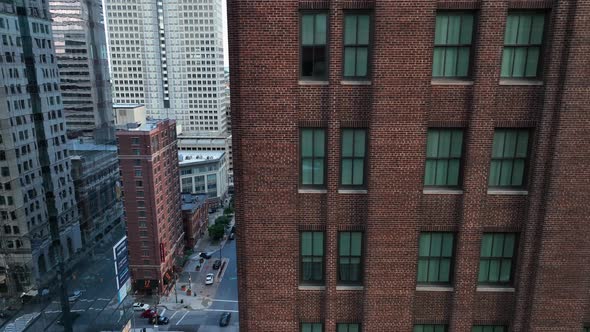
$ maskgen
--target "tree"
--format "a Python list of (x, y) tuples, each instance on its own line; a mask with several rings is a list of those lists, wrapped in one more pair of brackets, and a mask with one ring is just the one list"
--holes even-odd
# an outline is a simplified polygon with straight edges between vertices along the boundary
[(225, 228), (224, 224), (216, 222), (214, 225), (209, 226), (208, 230), (209, 234), (209, 236), (215, 240), (218, 240), (222, 238), (225, 232)]
[(231, 219), (226, 216), (220, 216), (215, 220), (215, 224), (220, 224), (224, 226), (225, 227), (230, 224)]
[(230, 206), (224, 209), (224, 215), (232, 215), (234, 211), (232, 207)]

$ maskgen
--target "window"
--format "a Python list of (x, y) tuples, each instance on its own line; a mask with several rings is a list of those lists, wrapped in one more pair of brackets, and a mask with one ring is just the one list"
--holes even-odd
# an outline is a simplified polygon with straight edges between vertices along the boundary
[(342, 132), (341, 163), (341, 186), (363, 186), (365, 182), (364, 179), (366, 140), (366, 129), (344, 129)]
[(300, 242), (301, 250), (301, 281), (305, 283), (314, 283), (319, 284), (323, 283), (324, 273), (324, 232), (301, 232), (301, 244)]
[(424, 185), (427, 186), (458, 187), (460, 184), (460, 176), (463, 133), (463, 129), (428, 129), (427, 146)]
[(368, 71), (369, 61), (370, 27), (370, 15), (366, 14), (346, 14), (344, 20), (344, 78), (365, 78), (369, 75)]
[(584, 327), (583, 330), (583, 332), (590, 332), (590, 327)]
[(131, 139), (131, 143), (134, 145), (139, 145), (139, 138), (137, 137), (132, 137)]
[(141, 160), (139, 159), (134, 159), (134, 166), (141, 166)]
[(453, 261), (453, 243), (454, 237), (453, 233), (446, 233), (424, 232), (420, 234), (419, 245), (418, 271), (417, 280), (419, 284), (447, 284), (451, 282), (451, 278)]
[(135, 176), (137, 177), (141, 177), (142, 175), (142, 171), (140, 170), (135, 170)]
[(133, 149), (133, 154), (136, 155), (140, 155), (140, 150), (138, 149)]
[(301, 332), (322, 332), (323, 330), (323, 325), (320, 323), (301, 323)]
[(413, 332), (447, 332), (447, 325), (437, 324), (420, 324), (418, 325), (414, 325), (414, 327)]
[(525, 180), (528, 149), (529, 129), (496, 129), (494, 134), (491, 163), (489, 179), (489, 187), (497, 187), (520, 188), (525, 187)]
[(482, 239), (479, 268), (478, 281), (481, 284), (509, 284), (512, 280), (512, 275), (514, 259), (513, 260), (516, 237), (516, 233), (484, 233)]
[(470, 53), (472, 40), (474, 21), (474, 17), (473, 13), (457, 12), (437, 12), (436, 22), (432, 76), (436, 78), (465, 78), (469, 76), (470, 60)]
[(304, 79), (327, 79), (327, 13), (303, 13), (301, 17), (301, 77)]
[(360, 324), (354, 323), (338, 323), (337, 326), (337, 332), (359, 332), (361, 331), (360, 326)]
[(508, 329), (504, 326), (500, 325), (480, 325), (476, 326), (473, 326), (472, 331), (473, 332), (506, 332), (507, 330)]
[(360, 232), (339, 232), (339, 260), (338, 281), (344, 283), (362, 283), (362, 242), (363, 234)]
[(143, 182), (139, 180), (135, 181), (136, 188), (137, 187), (143, 187)]
[(504, 46), (502, 58), (501, 73), (501, 78), (535, 78), (539, 76), (539, 68), (543, 38), (545, 14), (540, 12), (512, 12), (508, 14), (504, 39)]
[(137, 191), (136, 194), (137, 197), (144, 197), (144, 192), (142, 191)]
[(304, 186), (324, 186), (325, 170), (325, 129), (306, 128), (301, 130), (301, 184)]

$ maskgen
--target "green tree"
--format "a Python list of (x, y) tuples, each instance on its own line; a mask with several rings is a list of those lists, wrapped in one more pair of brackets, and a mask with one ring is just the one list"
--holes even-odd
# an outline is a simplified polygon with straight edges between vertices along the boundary
[(225, 226), (223, 224), (219, 223), (216, 222), (214, 225), (209, 226), (208, 230), (209, 234), (210, 237), (214, 239), (212, 240), (218, 240), (222, 238), (224, 234), (225, 230)]
[(230, 224), (231, 219), (226, 216), (220, 216), (215, 220), (215, 224), (220, 224), (224, 226), (224, 227)]
[(224, 209), (224, 215), (232, 215), (234, 213), (234, 209), (230, 206)]

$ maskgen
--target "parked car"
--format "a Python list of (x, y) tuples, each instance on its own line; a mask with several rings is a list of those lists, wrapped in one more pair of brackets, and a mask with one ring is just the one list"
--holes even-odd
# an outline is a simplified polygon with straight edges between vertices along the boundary
[(68, 297), (69, 302), (74, 302), (79, 299), (79, 298), (81, 295), (81, 291), (77, 290), (74, 290), (73, 293), (69, 294)]
[(234, 240), (235, 236), (235, 233), (232, 232), (232, 234), (231, 232), (228, 238), (230, 240)]
[(150, 319), (156, 316), (157, 316), (157, 311), (153, 309), (149, 309), (144, 311), (141, 313), (141, 318), (150, 318)]
[(209, 254), (205, 252), (201, 252), (199, 255), (200, 257), (205, 259), (209, 259), (211, 258), (211, 254)]
[(207, 274), (205, 282), (206, 285), (210, 285), (213, 284), (214, 274), (212, 273), (208, 273), (210, 274)]
[[(70, 312), (70, 321), (72, 322), (76, 320), (80, 315), (79, 313), (75, 312)], [(62, 326), (64, 325), (63, 316), (63, 314), (59, 319), (57, 323), (57, 324)]]
[(217, 261), (216, 259), (213, 265), (213, 269), (216, 270), (220, 268), (221, 264), (221, 260), (217, 259)]
[(147, 304), (143, 303), (133, 303), (133, 310), (136, 311), (145, 311), (149, 309), (151, 307)]
[(223, 312), (220, 317), (219, 322), (219, 326), (223, 327), (228, 325), (230, 321), (231, 317), (231, 313), (229, 312)]
[(169, 322), (169, 318), (165, 316), (162, 316), (158, 315), (149, 319), (149, 323), (151, 324), (162, 325), (167, 325)]

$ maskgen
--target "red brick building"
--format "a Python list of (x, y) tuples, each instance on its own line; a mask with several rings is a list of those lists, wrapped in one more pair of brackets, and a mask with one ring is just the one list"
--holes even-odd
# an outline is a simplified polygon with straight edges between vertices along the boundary
[(117, 132), (118, 150), (124, 197), (124, 206), (127, 229), (130, 265), (134, 289), (146, 293), (164, 293), (172, 286), (175, 257), (181, 257), (184, 247), (184, 236), (180, 205), (181, 201), (180, 196), (177, 146), (176, 137), (176, 124), (174, 120), (149, 120), (144, 124), (132, 130), (121, 130)]
[(379, 332), (432, 331), (475, 332), (582, 331), (590, 322), (590, 111), (590, 1), (498, 0), (387, 1), (383, 0), (228, 0), (234, 171), (241, 331), (361, 331)]
[(200, 195), (183, 193), (181, 196), (182, 200), (181, 208), (182, 212), (183, 227), (185, 238), (185, 249), (191, 249), (195, 246), (197, 241), (207, 230), (209, 217), (208, 210), (207, 195)]

